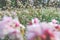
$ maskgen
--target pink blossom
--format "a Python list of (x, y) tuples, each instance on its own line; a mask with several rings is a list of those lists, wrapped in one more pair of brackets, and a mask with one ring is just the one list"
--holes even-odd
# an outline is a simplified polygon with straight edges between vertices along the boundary
[(16, 21), (15, 26), (15, 27), (19, 27), (20, 26)]
[[(27, 25), (27, 30), (25, 31), (29, 32), (25, 35), (27, 35), (27, 39), (29, 40), (33, 40), (33, 39), (37, 34), (37, 36), (41, 35), (41, 31), (40, 24), (37, 18), (33, 19), (32, 20), (32, 24), (31, 25)], [(29, 35), (30, 35), (30, 36), (29, 37)]]
[(28, 24), (28, 25), (32, 25), (32, 24), (31, 20)]
[(40, 22), (38, 18), (34, 18), (33, 20), (32, 18), (32, 23), (39, 23)]
[(52, 23), (57, 23), (58, 21), (54, 19), (53, 18)]
[(15, 27), (20, 27), (25, 28), (24, 25), (22, 25), (19, 21), (17, 16), (13, 21), (15, 25)]

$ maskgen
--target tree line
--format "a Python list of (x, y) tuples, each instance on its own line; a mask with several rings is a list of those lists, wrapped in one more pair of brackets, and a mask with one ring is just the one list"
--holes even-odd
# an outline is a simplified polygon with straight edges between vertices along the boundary
[(24, 5), (27, 4), (28, 5), (29, 4), (33, 6), (41, 5), (44, 6), (52, 6), (60, 4), (60, 0), (0, 0), (0, 8), (5, 7), (3, 6), (8, 6), (19, 7), (17, 6), (21, 4), (20, 3)]

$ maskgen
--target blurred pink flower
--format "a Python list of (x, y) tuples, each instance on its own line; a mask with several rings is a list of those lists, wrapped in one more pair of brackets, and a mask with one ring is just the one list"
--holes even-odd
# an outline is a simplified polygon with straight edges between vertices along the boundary
[(37, 18), (33, 18), (35, 19), (32, 19), (31, 25), (27, 25), (27, 31), (26, 29), (27, 33), (26, 36), (27, 34), (27, 39), (30, 40), (34, 40), (32, 39), (36, 36), (40, 36), (42, 32), (41, 33), (41, 29), (39, 21)]
[[(4, 16), (2, 21), (0, 21), (0, 31), (1, 29), (0, 34), (1, 35), (0, 38), (5, 37), (5, 35), (9, 34), (10, 33), (15, 33), (15, 31), (20, 32), (20, 30), (13, 28), (14, 24), (16, 27), (20, 27), (21, 26), (22, 28), (22, 23), (21, 25), (16, 17), (16, 19), (12, 19), (12, 17)], [(21, 35), (21, 34), (20, 33), (20, 35)]]
[(58, 21), (54, 19), (52, 19), (52, 23), (57, 23)]
[(31, 20), (28, 24), (28, 25), (32, 25), (32, 24)]
[(33, 20), (32, 18), (32, 23), (39, 23), (40, 22), (38, 18), (34, 18)]
[(20, 23), (17, 16), (16, 18), (15, 16), (15, 20), (14, 18), (13, 21), (15, 25), (15, 27), (20, 27), (25, 28), (25, 26)]

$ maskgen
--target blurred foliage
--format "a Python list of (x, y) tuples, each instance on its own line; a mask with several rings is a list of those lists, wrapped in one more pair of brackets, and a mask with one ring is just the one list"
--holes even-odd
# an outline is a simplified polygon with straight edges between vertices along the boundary
[(6, 1), (4, 0), (0, 0), (0, 8), (3, 8), (1, 7), (6, 6)]
[[(8, 8), (5, 8), (5, 10), (0, 10), (0, 21), (1, 19), (4, 15), (12, 16), (12, 17), (16, 17), (13, 15), (14, 12), (16, 12), (16, 13), (20, 21), (22, 24), (26, 25), (32, 18), (36, 17), (40, 19), (40, 21), (47, 21), (48, 22), (48, 21), (51, 21), (52, 19), (57, 19), (58, 21), (60, 21), (60, 16), (59, 16), (60, 14), (59, 14), (60, 12), (59, 11), (60, 8), (58, 9), (58, 8), (53, 8), (53, 7), (50, 8), (50, 7), (46, 7), (44, 8), (41, 5), (36, 7), (34, 6), (32, 7), (33, 6), (28, 3), (28, 1), (26, 0), (26, 1), (23, 0), (18, 0), (18, 1), (17, 0), (2, 0), (0, 1), (1, 4), (0, 4), (2, 8), (2, 5), (4, 5), (4, 3), (6, 4), (6, 7), (8, 7)], [(23, 2), (26, 2), (26, 4), (24, 5)], [(42, 2), (42, 0), (37, 0), (39, 1)], [(4, 3), (1, 2), (4, 2)], [(3, 7), (5, 7), (3, 6)], [(26, 2), (27, 1), (27, 2)], [(13, 12), (13, 13), (12, 12)]]
[[(1, 18), (5, 15), (13, 17), (13, 18), (17, 16), (15, 15), (17, 14), (18, 17), (20, 22), (25, 25), (31, 20), (31, 19), (36, 17), (40, 19), (40, 21), (44, 21), (49, 22), (53, 19), (57, 19), (60, 23), (60, 10), (59, 12), (60, 9), (58, 7), (57, 9), (52, 7), (41, 8), (37, 8), (30, 7), (26, 8), (17, 8), (11, 9), (13, 8), (5, 10), (1, 10), (0, 13)], [(17, 13), (15, 14), (14, 16), (15, 11)]]
[(13, 7), (17, 6), (17, 0), (11, 0), (11, 6), (13, 6)]
[[(19, 12), (18, 16), (19, 18), (21, 23), (24, 24), (25, 24), (33, 18), (37, 17), (38, 19), (39, 17), (40, 21), (44, 21), (49, 22), (53, 19), (55, 19), (59, 21), (60, 21), (60, 15), (59, 17), (60, 13), (59, 11), (58, 11), (54, 8), (48, 8), (44, 9), (46, 8), (39, 9), (35, 9), (31, 8), (29, 9), (25, 9), (24, 11), (24, 9), (20, 12)], [(22, 11), (23, 11), (23, 12), (22, 13)], [(21, 18), (22, 19), (20, 19), (20, 18)]]
[[(55, 5), (59, 6), (60, 4), (60, 0), (59, 1), (57, 0), (53, 0), (53, 3), (52, 0), (0, 0), (0, 8), (3, 8), (5, 6), (11, 7), (9, 6), (16, 7), (21, 6), (20, 3), (21, 1), (21, 5), (22, 3), (25, 7), (26, 6), (32, 4), (34, 6), (38, 6), (42, 5), (43, 7), (46, 6), (57, 6)], [(26, 4), (27, 4), (28, 5), (26, 5)]]

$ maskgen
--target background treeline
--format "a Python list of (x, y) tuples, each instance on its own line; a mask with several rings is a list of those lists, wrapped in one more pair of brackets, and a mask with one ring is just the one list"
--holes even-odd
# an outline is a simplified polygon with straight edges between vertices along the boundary
[(60, 0), (0, 0), (0, 8), (4, 8), (2, 7), (7, 6), (11, 7), (9, 6), (16, 7), (21, 6), (22, 3), (24, 6), (30, 5), (34, 6), (38, 6), (42, 5), (43, 7), (46, 6), (58, 6), (59, 8), (60, 4)]

